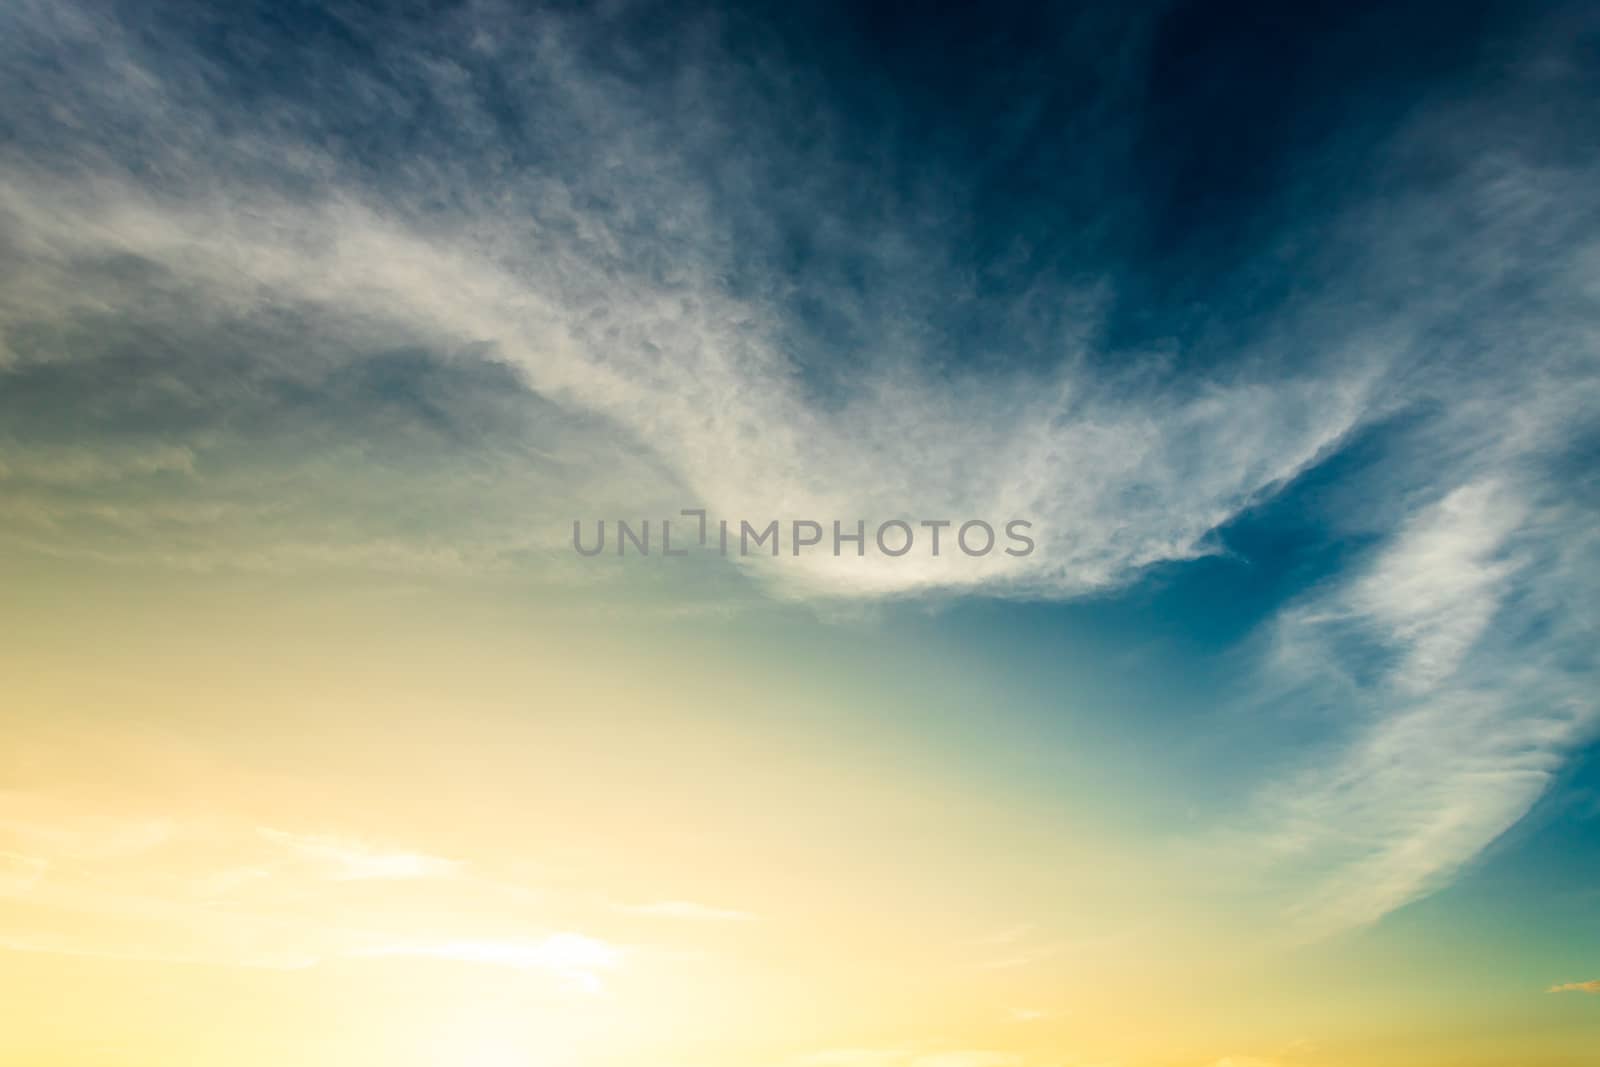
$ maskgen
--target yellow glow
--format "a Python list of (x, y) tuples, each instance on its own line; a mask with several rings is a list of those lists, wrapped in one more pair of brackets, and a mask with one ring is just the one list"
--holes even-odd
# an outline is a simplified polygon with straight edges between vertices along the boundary
[[(0, 660), (8, 678), (0, 830), (0, 1062), (42, 1067), (348, 1067), (1088, 1067), (1210, 1067), (1223, 1062), (1299, 1067), (1456, 1067), (1457, 1049), (1393, 1059), (1338, 1043), (1353, 1025), (1401, 1020), (1407, 1010), (1322, 967), (1316, 998), (1286, 981), (1246, 916), (1205, 909), (1203, 887), (1157, 845), (1093, 828), (1108, 817), (1087, 803), (1030, 809), (868, 731), (873, 705), (838, 709), (802, 685), (764, 686), (733, 650), (717, 662), (630, 647), (563, 646), (560, 627), (509, 641), (466, 600), (408, 614), (451, 624), (399, 623), (383, 611), (295, 607), (258, 592), (255, 599), (173, 606), (158, 598), (87, 616), (36, 603)], [(848, 731), (806, 746), (823, 715)], [(98, 670), (74, 669), (92, 647)]]

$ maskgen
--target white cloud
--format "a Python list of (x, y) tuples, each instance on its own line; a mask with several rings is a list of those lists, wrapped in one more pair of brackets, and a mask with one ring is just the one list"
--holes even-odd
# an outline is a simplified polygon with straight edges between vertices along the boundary
[(983, 1049), (920, 1050), (913, 1048), (840, 1048), (809, 1053), (789, 1061), (796, 1067), (1020, 1067), (1024, 1062), (1023, 1056), (1013, 1053)]
[[(588, 485), (608, 463), (528, 455), (566, 473), (564, 503), (598, 517), (699, 504), (731, 519), (1031, 518), (1040, 543), (1030, 557), (785, 558), (750, 565), (784, 595), (877, 598), (951, 590), (1063, 598), (1113, 588), (1149, 565), (1212, 552), (1212, 533), (1347, 441), (1396, 415), (1416, 423), (1351, 491), (1351, 526), (1381, 547), (1285, 611), (1273, 625), (1277, 654), (1261, 686), (1343, 715), (1309, 760), (1268, 769), (1248, 826), (1232, 829), (1241, 851), (1290, 871), (1282, 890), (1310, 931), (1371, 921), (1443, 884), (1540, 796), (1568, 750), (1593, 732), (1594, 502), (1566, 494), (1600, 405), (1594, 267), (1600, 244), (1572, 213), (1598, 183), (1583, 165), (1461, 149), (1458, 131), (1478, 128), (1473, 102), (1419, 118), (1401, 147), (1461, 162), (1450, 181), (1413, 194), (1378, 192), (1335, 236), (1362, 251), (1337, 275), (1308, 280), (1259, 344), (1211, 372), (1172, 376), (1153, 357), (1110, 371), (1090, 348), (1106, 300), (1104, 282), (1030, 296), (1069, 311), (1048, 330), (1019, 325), (1012, 343), (1033, 358), (981, 374), (952, 372), (922, 358), (917, 310), (962, 293), (962, 271), (916, 235), (856, 250), (865, 271), (895, 278), (903, 300), (870, 320), (877, 333), (839, 369), (838, 395), (816, 386), (784, 342), (781, 284), (734, 255), (708, 185), (614, 83), (578, 66), (553, 23), (530, 35), (555, 94), (545, 110), (606, 147), (601, 165), (523, 179), (507, 167), (491, 182), (467, 181), (458, 158), (418, 159), (385, 185), (293, 134), (293, 118), (225, 138), (213, 120), (231, 107), (169, 55), (157, 79), (112, 22), (38, 4), (17, 19), (40, 38), (81, 43), (97, 77), (75, 77), (50, 112), (89, 138), (65, 172), (12, 153), (0, 158), (0, 207), (17, 264), (0, 288), (0, 330), (49, 338), (72, 323), (204, 315), (220, 332), (249, 327), (289, 381), (368, 351), (404, 345), (510, 362), (553, 410), (641, 457), (652, 476)], [(442, 556), (428, 537), (317, 542), (313, 533), (275, 539), (294, 561), (370, 551), (407, 566)], [(426, 856), (348, 856), (331, 843), (303, 850), (358, 878), (443, 873)], [(523, 538), (485, 538), (495, 546), (562, 550), (572, 517), (530, 507), (502, 519)], [(159, 190), (117, 162), (120, 137), (169, 154), (186, 187)], [(69, 546), (64, 518), (84, 518), (59, 496), (16, 506), (39, 542)], [(73, 362), (74, 345), (8, 343), (8, 366)], [(55, 469), (55, 482), (121, 471), (97, 452)], [(162, 439), (163, 455), (207, 469), (206, 442)], [(492, 128), (477, 102), (445, 92), (462, 129)], [(847, 286), (805, 294), (855, 315)], [(389, 58), (412, 68), (417, 42), (400, 35)], [(284, 322), (315, 324), (313, 345)], [(712, 145), (728, 130), (692, 130)], [(275, 489), (289, 499), (313, 480)]]
[[(904, 339), (920, 330), (913, 311), (874, 321), (874, 349), (852, 356), (841, 403), (819, 402), (784, 346), (780, 307), (729, 293), (717, 221), (699, 180), (641, 127), (621, 138), (606, 172), (541, 175), (474, 196), (445, 165), (406, 172), (421, 188), (381, 189), (338, 178), (340, 162), (305, 144), (211, 134), (206, 114), (232, 105), (197, 93), (174, 57), (163, 57), (164, 82), (113, 25), (33, 11), (62, 35), (88, 35), (110, 81), (133, 80), (128, 93), (76, 94), (57, 105), (83, 129), (105, 131), (118, 115), (184, 160), (198, 188), (159, 191), (115, 166), (116, 153), (92, 147), (97, 173), (80, 182), (13, 160), (0, 162), (0, 205), (32, 280), (0, 309), (0, 327), (69, 322), (84, 314), (133, 314), (126, 276), (101, 285), (90, 268), (113, 260), (150, 265), (154, 315), (181, 296), (184, 312), (270, 331), (274, 313), (316, 314), (324, 343), (299, 358), (278, 347), (276, 359), (328, 360), (332, 334), (346, 342), (431, 344), (458, 351), (480, 345), (520, 369), (533, 390), (568, 411), (605, 420), (612, 435), (653, 456), (670, 481), (581, 497), (593, 518), (696, 505), (733, 520), (885, 521), (1029, 519), (1038, 546), (1030, 556), (970, 558), (948, 546), (937, 559), (918, 548), (902, 559), (814, 554), (749, 564), (784, 594), (874, 598), (959, 589), (1032, 596), (1071, 596), (1116, 586), (1149, 564), (1206, 554), (1210, 531), (1322, 456), (1363, 418), (1381, 359), (1324, 359), (1295, 372), (1219, 372), (1197, 382), (1173, 382), (1154, 357), (1112, 374), (1093, 368), (1083, 341), (1099, 322), (1097, 288), (1036, 295), (1075, 310), (1057, 333), (1019, 335), (1014, 342), (1054, 353), (1046, 369), (974, 376), (930, 373)], [(541, 23), (558, 99), (546, 102), (582, 128), (626, 129), (630, 101), (555, 46), (562, 28)], [(916, 300), (937, 302), (962, 272), (919, 250), (860, 247), (888, 272), (919, 263)], [(592, 182), (615, 183), (622, 213), (578, 207)], [(545, 548), (564, 548), (572, 515), (538, 514)], [(442, 220), (416, 208), (446, 189), (466, 197), (458, 213)], [(477, 103), (449, 96), (469, 125)], [(844, 305), (848, 292), (814, 293)]]
[(1335, 735), (1301, 769), (1275, 778), (1259, 795), (1252, 826), (1241, 843), (1253, 878), (1266, 878), (1274, 867), (1287, 874), (1286, 904), (1302, 932), (1316, 935), (1370, 922), (1443, 886), (1487, 844), (1516, 823), (1547, 789), (1571, 749), (1593, 736), (1600, 713), (1583, 676), (1584, 626), (1572, 608), (1592, 592), (1592, 572), (1563, 559), (1568, 537), (1586, 518), (1557, 502), (1530, 503), (1497, 480), (1469, 482), (1416, 513), (1364, 571), (1286, 612), (1276, 623), (1272, 689), (1288, 692), (1287, 703), (1315, 694), (1332, 702), (1322, 727)]
[(422, 958), (544, 972), (553, 975), (572, 988), (585, 992), (599, 992), (603, 987), (602, 973), (618, 968), (624, 955), (622, 948), (575, 932), (557, 932), (535, 940), (465, 940), (459, 939), (407, 941), (378, 945), (357, 950), (352, 955), (370, 957), (401, 957)]
[[(703, 287), (683, 296), (656, 291), (642, 279), (616, 281), (572, 250), (552, 249), (564, 276), (560, 284), (536, 263), (512, 269), (462, 237), (416, 234), (402, 222), (356, 202), (290, 203), (267, 197), (247, 215), (222, 205), (164, 202), (130, 186), (97, 184), (92, 197), (53, 184), (46, 190), (13, 179), (2, 201), (35, 243), (54, 249), (64, 264), (116, 254), (157, 262), (209, 301), (228, 306), (266, 297), (285, 306), (316, 305), (362, 321), (385, 320), (452, 346), (485, 344), (521, 370), (535, 391), (568, 407), (610, 419), (619, 434), (645, 443), (677, 477), (681, 506), (706, 506), (714, 517), (832, 522), (941, 519), (1030, 520), (1038, 548), (1020, 560), (998, 550), (975, 560), (952, 548), (953, 528), (938, 559), (918, 548), (901, 559), (811, 553), (752, 563), (786, 591), (855, 597), (967, 588), (1040, 595), (1074, 595), (1117, 584), (1145, 565), (1206, 554), (1208, 532), (1324, 454), (1361, 419), (1373, 376), (1368, 368), (1331, 368), (1274, 380), (1235, 379), (1131, 394), (1088, 375), (1071, 359), (1054, 371), (988, 380), (945, 380), (893, 371), (870, 371), (852, 383), (850, 400), (834, 411), (809, 401), (771, 336), (770, 312)], [(668, 502), (590, 499), (597, 519)], [(551, 541), (565, 545), (571, 517), (546, 515)], [(589, 338), (583, 324), (599, 314), (614, 326)], [(575, 307), (562, 294), (576, 286), (583, 295)]]
[(674, 900), (665, 900), (646, 904), (625, 906), (623, 910), (634, 914), (671, 919), (705, 922), (734, 922), (751, 921), (756, 917), (749, 912), (715, 907), (690, 901)]
[(1403, 660), (1394, 673), (1394, 684), (1408, 692), (1427, 692), (1451, 676), (1492, 619), (1506, 584), (1515, 575), (1516, 563), (1499, 555), (1504, 542), (1524, 520), (1526, 505), (1509, 489), (1490, 482), (1461, 486), (1412, 521), (1347, 596), (1349, 612), (1384, 628), (1393, 644), (1403, 650)]
[(529, 907), (540, 897), (527, 888), (474, 877), (465, 864), (414, 850), (380, 847), (345, 836), (301, 834), (237, 823), (216, 813), (205, 817), (84, 815), (80, 796), (52, 793), (13, 793), (5, 796), (20, 818), (0, 822), (0, 895), (23, 903), (28, 919), (0, 940), (0, 950), (106, 959), (248, 968), (297, 969), (343, 960), (407, 958), (506, 968), (543, 977), (572, 992), (599, 992), (606, 975), (622, 967), (628, 951), (619, 944), (572, 930), (529, 929)]
[(256, 831), (265, 839), (316, 865), (331, 879), (348, 881), (378, 879), (401, 880), (448, 877), (458, 873), (460, 863), (424, 853), (387, 850), (359, 842), (326, 836), (297, 834), (264, 827)]

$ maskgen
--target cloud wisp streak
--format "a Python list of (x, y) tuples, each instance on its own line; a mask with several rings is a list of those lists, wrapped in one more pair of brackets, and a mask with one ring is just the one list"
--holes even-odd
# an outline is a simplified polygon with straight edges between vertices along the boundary
[(629, 913), (644, 916), (696, 922), (745, 922), (754, 920), (756, 916), (751, 913), (733, 909), (721, 908), (691, 901), (675, 900), (663, 900), (640, 905), (625, 906), (623, 910)]
[(1574, 992), (1600, 995), (1600, 980), (1589, 980), (1591, 981), (1576, 982), (1559, 984), (1551, 987), (1547, 992), (1556, 993)]
[[(13, 364), (56, 360), (49, 333), (119, 297), (100, 288), (154, 285), (215, 317), (316, 314), (353, 344), (387, 334), (462, 350), (480, 345), (519, 371), (529, 389), (563, 407), (601, 418), (674, 474), (678, 499), (725, 515), (832, 518), (1030, 518), (1043, 539), (1032, 557), (804, 558), (766, 569), (782, 591), (858, 598), (960, 588), (1055, 597), (1114, 586), (1148, 564), (1204, 554), (1209, 531), (1328, 451), (1357, 422), (1372, 380), (1371, 367), (1325, 364), (1305, 373), (1225, 373), (1193, 385), (1133, 370), (1106, 381), (1087, 367), (1076, 335), (1028, 336), (1020, 341), (1057, 350), (1042, 369), (991, 376), (926, 374), (896, 340), (910, 323), (889, 318), (839, 403), (821, 399), (785, 348), (781, 308), (731, 292), (702, 176), (640, 134), (618, 145), (607, 182), (623, 184), (628, 213), (578, 207), (591, 170), (500, 177), (442, 218), (421, 209), (449, 188), (445, 162), (413, 160), (403, 179), (385, 183), (350, 176), (349, 162), (291, 134), (309, 115), (284, 114), (284, 126), (219, 136), (210, 128), (237, 105), (205, 87), (203, 72), (166, 59), (161, 74), (115, 26), (34, 12), (23, 27), (40, 22), (99, 56), (105, 76), (139, 90), (106, 96), (64, 90), (59, 106), (81, 132), (129, 121), (167, 149), (184, 188), (156, 189), (127, 167), (120, 142), (67, 143), (59, 167), (7, 161), (2, 205), (31, 282), (8, 303)], [(524, 106), (559, 114), (586, 138), (632, 118), (639, 101), (566, 58), (562, 24), (540, 24), (539, 56), (557, 73)], [(448, 93), (438, 102), (472, 130), (484, 101)], [(588, 508), (638, 510), (641, 501), (589, 496)], [(925, 280), (921, 301), (958, 282), (953, 263), (947, 276)], [(1093, 328), (1093, 302), (1063, 291), (1060, 300), (1085, 308), (1078, 331)], [(649, 207), (660, 215), (636, 233), (627, 220)], [(290, 173), (258, 167), (265, 158), (300, 161)], [(129, 266), (102, 284), (94, 280), (113, 262)], [(738, 137), (712, 120), (702, 137)], [(688, 211), (706, 230), (699, 234), (675, 217)], [(632, 266), (671, 255), (671, 269)], [(421, 65), (421, 55), (401, 50), (395, 61)]]
[[(532, 892), (486, 879), (463, 862), (336, 837), (237, 825), (219, 816), (209, 819), (81, 818), (59, 798), (43, 795), (11, 797), (17, 806), (35, 810), (32, 819), (0, 824), (0, 895), (18, 915), (31, 916), (36, 928), (17, 928), (0, 937), (0, 950), (89, 958), (276, 970), (312, 967), (335, 962), (395, 958), (503, 968), (550, 980), (557, 989), (585, 993), (601, 992), (605, 975), (622, 967), (628, 952), (619, 944), (571, 929), (531, 929), (526, 911)], [(31, 848), (36, 855), (12, 851), (12, 846)]]

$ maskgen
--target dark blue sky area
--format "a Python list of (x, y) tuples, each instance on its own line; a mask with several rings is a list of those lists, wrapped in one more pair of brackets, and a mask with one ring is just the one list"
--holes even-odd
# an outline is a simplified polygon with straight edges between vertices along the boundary
[[(1392, 152), (1391, 138), (1423, 105), (1494, 92), (1505, 77), (1506, 48), (1532, 19), (1525, 5), (1506, 3), (1223, 3), (1117, 5), (785, 5), (724, 11), (642, 2), (571, 20), (573, 54), (612, 77), (631, 113), (624, 128), (594, 130), (591, 117), (549, 103), (559, 76), (534, 51), (513, 60), (442, 44), (487, 123), (468, 130), (436, 81), (390, 61), (382, 46), (397, 25), (453, 26), (451, 5), (426, 5), (429, 20), (408, 19), (416, 5), (165, 5), (135, 21), (151, 44), (192, 46), (207, 61), (188, 70), (189, 89), (236, 101), (235, 111), (210, 110), (220, 128), (256, 122), (327, 148), (366, 185), (402, 189), (416, 180), (412, 161), (458, 169), (474, 188), (529, 174), (580, 172), (609, 137), (648, 138), (665, 168), (686, 174), (710, 195), (713, 238), (726, 261), (730, 292), (782, 297), (792, 354), (809, 372), (882, 345), (875, 323), (901, 316), (926, 324), (918, 346), (932, 365), (1049, 364), (1061, 353), (1022, 338), (1059, 335), (1083, 309), (1028, 294), (1109, 283), (1113, 297), (1099, 319), (1096, 359), (1161, 347), (1189, 367), (1229, 361), (1273, 313), (1358, 252), (1337, 224), (1353, 199), (1450, 180), (1449, 165)], [(895, 239), (935, 251), (892, 270), (875, 260), (872, 246)], [(505, 18), (501, 52), (527, 47), (538, 34), (529, 19)], [(596, 181), (581, 189), (603, 207), (626, 202), (626, 193)], [(449, 187), (434, 183), (420, 202), (449, 212)], [(912, 278), (934, 259), (949, 276)], [(121, 149), (135, 158), (142, 149), (132, 134)]]

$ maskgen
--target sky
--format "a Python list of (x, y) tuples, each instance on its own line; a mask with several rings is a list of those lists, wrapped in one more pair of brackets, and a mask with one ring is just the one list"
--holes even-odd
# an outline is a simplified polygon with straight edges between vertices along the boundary
[(1585, 3), (653, 4), (8, 2), (0, 31), (0, 1061), (66, 1067), (1432, 1067), (1589, 1067), (1600, 1023), (1600, 17)]

